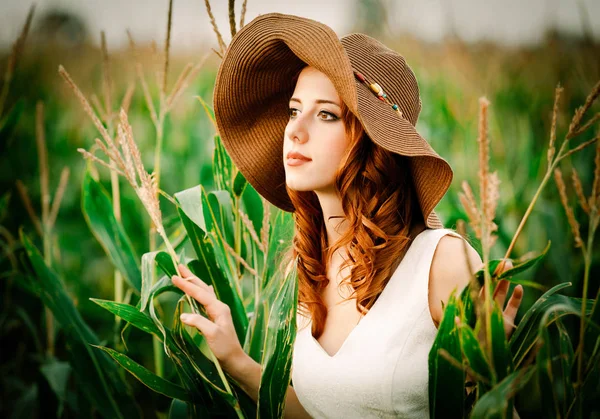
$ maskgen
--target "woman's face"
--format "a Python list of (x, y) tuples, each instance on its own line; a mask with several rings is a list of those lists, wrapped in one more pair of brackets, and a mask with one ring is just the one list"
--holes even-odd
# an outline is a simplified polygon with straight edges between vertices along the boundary
[[(283, 158), (287, 184), (290, 189), (300, 191), (330, 192), (334, 191), (334, 178), (342, 157), (348, 145), (349, 140), (346, 135), (344, 122), (341, 118), (341, 101), (332, 83), (326, 75), (312, 67), (308, 66), (301, 71), (295, 89), (289, 102), (289, 111), (290, 117), (284, 133)], [(298, 152), (311, 160), (302, 162), (295, 159), (288, 159), (289, 152)]]

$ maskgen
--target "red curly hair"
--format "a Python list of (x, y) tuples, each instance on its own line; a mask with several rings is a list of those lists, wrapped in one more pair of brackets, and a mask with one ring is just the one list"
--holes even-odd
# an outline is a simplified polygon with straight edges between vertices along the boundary
[(298, 257), (297, 269), (298, 279), (298, 309), (303, 316), (312, 318), (312, 335), (318, 339), (323, 332), (328, 311), (321, 294), (330, 281), (326, 275), (327, 262), (338, 249), (346, 247), (349, 257), (339, 268), (351, 266), (351, 274), (343, 278), (339, 286), (350, 284), (353, 292), (346, 300), (356, 298), (356, 309), (364, 314), (371, 308), (384, 288), (409, 246), (412, 239), (409, 235), (412, 227), (423, 220), (410, 174), (408, 158), (391, 152), (372, 142), (357, 118), (342, 101), (342, 117), (350, 143), (335, 175), (335, 188), (340, 197), (348, 228), (333, 246), (328, 247), (326, 229), (320, 204), (314, 191), (297, 191), (285, 186), (295, 209), (294, 213), (295, 229), (292, 243), (283, 260), (289, 261)]

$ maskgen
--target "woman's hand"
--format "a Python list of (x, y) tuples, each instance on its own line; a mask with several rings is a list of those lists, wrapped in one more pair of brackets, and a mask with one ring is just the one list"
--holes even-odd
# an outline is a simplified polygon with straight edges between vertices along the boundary
[[(504, 328), (507, 340), (509, 339), (515, 327), (515, 319), (523, 297), (523, 289), (522, 285), (517, 285), (514, 290), (503, 311)], [(494, 298), (498, 305), (502, 308), (504, 307), (510, 284), (508, 280), (500, 280), (497, 285), (494, 292)], [(513, 268), (513, 263), (509, 260), (505, 260), (504, 265), (500, 273)], [(483, 287), (480, 293), (480, 298), (484, 298)]]
[(234, 364), (246, 355), (238, 339), (233, 323), (229, 306), (222, 302), (216, 297), (213, 287), (206, 284), (196, 276), (184, 264), (179, 264), (178, 268), (181, 276), (173, 275), (172, 280), (173, 284), (205, 307), (210, 320), (199, 314), (183, 313), (180, 318), (184, 324), (195, 327), (203, 334), (210, 348), (225, 370), (235, 368)]

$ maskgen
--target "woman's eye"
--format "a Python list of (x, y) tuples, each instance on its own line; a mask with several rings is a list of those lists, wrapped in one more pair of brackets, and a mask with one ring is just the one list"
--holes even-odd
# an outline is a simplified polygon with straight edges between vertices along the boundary
[[(333, 121), (338, 119), (338, 117), (331, 113), (326, 111), (322, 111), (318, 114), (323, 114), (328, 116), (328, 118), (322, 118), (323, 120), (328, 121)], [(288, 113), (291, 119), (292, 118), (296, 116), (295, 113), (296, 112), (299, 110), (295, 108), (290, 108), (288, 112)]]
[(323, 111), (321, 111), (322, 114), (327, 115), (331, 118), (327, 119), (324, 120), (328, 121), (333, 121), (337, 119), (338, 119), (335, 115), (329, 112)]

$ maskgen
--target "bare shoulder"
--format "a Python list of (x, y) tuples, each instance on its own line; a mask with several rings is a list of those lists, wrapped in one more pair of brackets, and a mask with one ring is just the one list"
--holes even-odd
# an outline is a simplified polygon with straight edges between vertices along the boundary
[(433, 256), (429, 277), (429, 305), (431, 316), (437, 327), (442, 317), (442, 303), (446, 303), (450, 295), (455, 289), (459, 292), (467, 285), (473, 273), (480, 269), (482, 265), (482, 260), (477, 252), (465, 239), (451, 235), (445, 235), (439, 241)]

